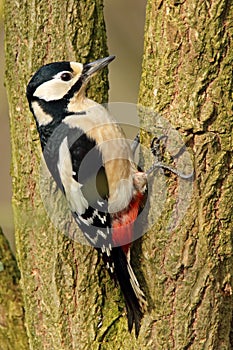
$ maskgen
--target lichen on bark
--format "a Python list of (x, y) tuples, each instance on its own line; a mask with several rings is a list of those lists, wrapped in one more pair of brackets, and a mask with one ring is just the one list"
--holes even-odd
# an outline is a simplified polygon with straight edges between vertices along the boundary
[[(149, 305), (138, 339), (128, 333), (122, 298), (97, 261), (97, 256), (93, 249), (73, 241), (55, 229), (47, 216), (42, 204), (39, 178), (41, 158), (39, 141), (34, 122), (29, 112), (25, 96), (26, 85), (32, 73), (44, 63), (57, 60), (75, 60), (84, 62), (107, 55), (105, 27), (102, 12), (103, 2), (99, 0), (58, 2), (54, 0), (34, 2), (24, 1), (20, 3), (5, 0), (6, 61), (6, 83), (10, 108), (12, 151), (13, 205), (16, 230), (17, 259), (21, 273), (21, 285), (23, 292), (28, 337), (32, 349), (157, 349), (230, 349), (232, 345), (232, 234), (230, 224), (232, 220), (232, 157), (232, 36), (233, 11), (230, 1), (223, 0), (205, 1), (148, 0), (145, 33), (145, 49), (139, 99), (140, 104), (150, 108), (154, 112), (142, 118), (142, 124), (153, 127), (155, 112), (159, 113), (179, 131), (194, 157), (195, 178), (192, 201), (181, 224), (173, 230), (166, 229), (174, 205), (178, 182), (175, 176), (167, 177), (167, 200), (160, 216), (151, 231), (135, 244), (133, 259), (137, 266), (139, 282), (143, 283)], [(106, 101), (108, 85), (106, 71), (92, 82), (88, 94), (98, 102)], [(151, 207), (157, 206), (156, 197), (151, 199)], [(144, 134), (143, 141), (149, 144), (148, 135)], [(53, 205), (59, 209), (61, 204), (57, 201)]]
[(11, 350), (15, 349), (20, 350), (25, 350), (29, 349), (26, 331), (24, 324), (24, 310), (21, 292), (19, 284), (20, 274), (15, 258), (6, 239), (3, 234), (3, 233), (0, 227), (0, 278), (1, 282), (0, 289), (0, 339), (1, 349), (7, 350)]
[[(231, 349), (232, 299), (232, 209), (227, 203), (232, 202), (232, 134), (233, 117), (232, 86), (232, 39), (233, 29), (232, 25), (233, 7), (229, 1), (217, 0), (211, 2), (186, 0), (181, 2), (149, 0), (147, 7), (143, 71), (140, 89), (139, 103), (161, 114), (180, 134), (194, 158), (195, 177), (192, 200), (181, 225), (171, 232), (166, 231), (166, 224), (171, 211), (171, 199), (175, 196), (174, 182), (168, 181), (168, 201), (162, 217), (155, 225), (152, 231), (144, 239), (142, 249), (146, 258), (144, 267), (146, 276), (150, 276), (148, 289), (152, 291), (152, 332), (154, 339), (153, 346), (157, 349)], [(149, 116), (145, 123), (154, 125), (156, 120)], [(155, 248), (151, 252), (151, 245)]]

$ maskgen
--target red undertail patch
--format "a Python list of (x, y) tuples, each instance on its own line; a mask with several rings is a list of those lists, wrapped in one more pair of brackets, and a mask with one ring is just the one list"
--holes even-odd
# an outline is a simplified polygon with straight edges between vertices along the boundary
[(113, 242), (115, 246), (121, 246), (126, 255), (134, 238), (133, 237), (133, 229), (134, 223), (138, 215), (140, 204), (143, 198), (143, 194), (139, 192), (134, 197), (128, 207), (128, 208), (116, 214), (114, 214), (112, 225), (112, 236)]

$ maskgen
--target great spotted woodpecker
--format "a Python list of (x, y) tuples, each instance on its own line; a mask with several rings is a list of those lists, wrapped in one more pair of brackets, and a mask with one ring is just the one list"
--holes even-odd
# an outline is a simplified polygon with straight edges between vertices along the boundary
[(128, 319), (128, 326), (130, 333), (135, 323), (135, 332), (138, 337), (142, 317), (146, 307), (146, 300), (130, 264), (129, 251), (130, 244), (134, 238), (134, 223), (141, 209), (145, 196), (147, 177), (146, 173), (138, 171), (134, 162), (132, 150), (121, 128), (104, 107), (89, 99), (85, 95), (87, 83), (94, 74), (106, 66), (113, 60), (115, 56), (110, 56), (85, 65), (74, 62), (57, 62), (48, 64), (40, 68), (31, 79), (27, 87), (27, 96), (30, 108), (35, 119), (40, 138), (44, 158), (50, 172), (60, 189), (64, 194), (74, 217), (88, 242), (100, 252), (110, 274), (114, 276), (118, 281), (125, 299)]

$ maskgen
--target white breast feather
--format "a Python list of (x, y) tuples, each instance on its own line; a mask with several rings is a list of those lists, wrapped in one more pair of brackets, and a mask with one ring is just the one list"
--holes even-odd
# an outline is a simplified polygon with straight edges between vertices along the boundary
[(61, 181), (63, 185), (65, 192), (66, 198), (72, 211), (78, 213), (79, 215), (83, 214), (88, 207), (88, 203), (82, 193), (81, 189), (82, 185), (76, 181), (73, 177), (73, 172), (71, 158), (68, 146), (67, 137), (66, 137), (61, 144), (59, 150), (58, 170), (60, 175)]
[[(109, 212), (113, 213), (122, 210), (127, 207), (131, 200), (133, 195), (133, 174), (137, 171), (133, 163), (133, 156), (129, 144), (122, 131), (116, 123), (116, 122), (104, 107), (91, 101), (87, 99), (82, 108), (86, 107), (85, 111), (86, 115), (71, 115), (65, 118), (63, 122), (73, 128), (77, 127), (82, 129), (90, 138), (95, 140), (102, 154), (109, 187)], [(90, 101), (90, 105), (87, 104)]]

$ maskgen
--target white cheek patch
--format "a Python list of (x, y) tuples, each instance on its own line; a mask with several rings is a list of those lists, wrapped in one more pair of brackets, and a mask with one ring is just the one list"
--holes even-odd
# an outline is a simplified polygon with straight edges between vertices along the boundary
[(83, 65), (79, 63), (73, 62), (70, 63), (72, 70), (73, 68), (74, 77), (70, 80), (69, 81), (65, 81), (61, 79), (61, 74), (64, 72), (60, 72), (54, 76), (51, 80), (45, 82), (38, 87), (35, 91), (33, 95), (34, 96), (40, 99), (42, 99), (46, 101), (52, 101), (61, 99), (66, 95), (73, 85), (77, 82), (81, 75), (83, 67)]
[(37, 121), (40, 127), (42, 125), (48, 125), (51, 121), (52, 123), (53, 118), (49, 114), (45, 113), (41, 107), (40, 106), (38, 102), (34, 101), (33, 103), (32, 101), (32, 108)]
[(71, 87), (74, 83), (73, 79), (68, 82), (65, 82), (59, 79), (52, 79), (40, 85), (35, 91), (33, 95), (33, 96), (37, 97), (46, 101), (58, 100), (62, 98), (69, 91)]
[(77, 213), (80, 215), (84, 214), (85, 211), (88, 207), (88, 203), (82, 193), (81, 189), (82, 185), (76, 181), (73, 177), (73, 172), (71, 158), (68, 146), (67, 137), (66, 137), (61, 144), (59, 150), (58, 170), (65, 192), (66, 198), (72, 211)]

